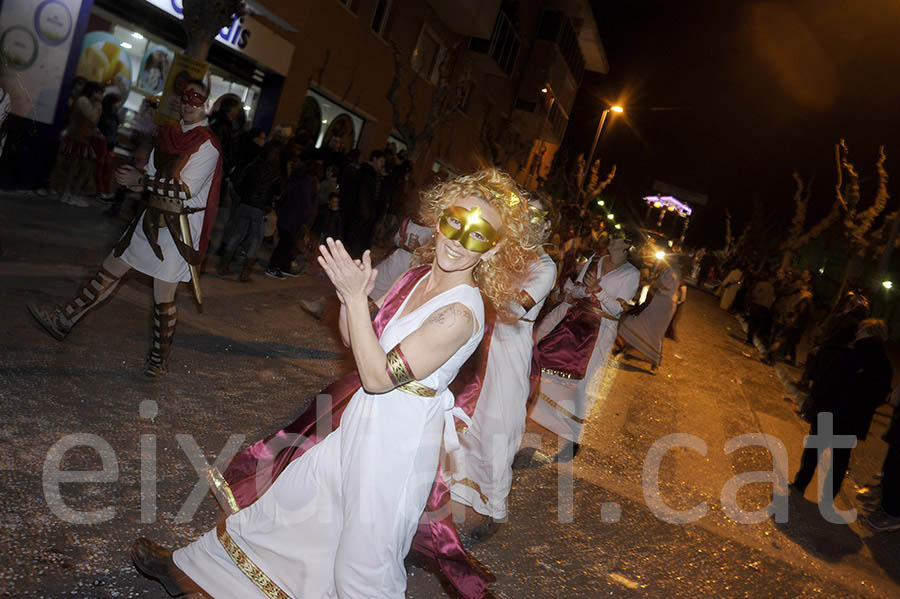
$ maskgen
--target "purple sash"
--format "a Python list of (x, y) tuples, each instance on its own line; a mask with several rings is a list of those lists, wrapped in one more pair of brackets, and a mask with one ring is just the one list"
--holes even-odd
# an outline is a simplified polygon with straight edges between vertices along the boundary
[[(235, 456), (223, 474), (239, 507), (244, 508), (256, 501), (271, 485), (280, 473), (291, 463), (333, 431), (339, 423), (342, 413), (361, 384), (357, 372), (353, 371), (325, 389), (319, 395), (330, 395), (330, 401), (321, 402), (317, 399), (293, 422), (283, 429), (255, 443)], [(494, 577), (468, 555), (463, 548), (448, 508), (449, 490), (444, 482), (440, 465), (414, 540), (411, 546), (428, 558), (435, 560), (443, 573), (465, 599), (481, 599), (487, 585), (495, 581)], [(389, 292), (373, 323), (376, 335), (380, 337), (388, 323), (420, 279), (430, 271), (430, 266), (422, 266), (408, 271)], [(478, 395), (470, 392), (456, 398), (456, 404), (471, 417)], [(485, 337), (490, 337), (486, 322)]]

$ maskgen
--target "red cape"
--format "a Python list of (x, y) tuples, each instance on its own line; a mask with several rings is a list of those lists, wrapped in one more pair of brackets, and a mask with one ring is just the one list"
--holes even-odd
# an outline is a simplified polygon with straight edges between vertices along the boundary
[(207, 125), (198, 126), (183, 132), (180, 123), (171, 123), (160, 128), (156, 142), (156, 146), (161, 152), (178, 155), (189, 155), (195, 153), (206, 141), (210, 141), (218, 152), (218, 159), (208, 195), (198, 250), (200, 263), (202, 263), (216, 219), (218, 208), (223, 164), (221, 147), (217, 137)]

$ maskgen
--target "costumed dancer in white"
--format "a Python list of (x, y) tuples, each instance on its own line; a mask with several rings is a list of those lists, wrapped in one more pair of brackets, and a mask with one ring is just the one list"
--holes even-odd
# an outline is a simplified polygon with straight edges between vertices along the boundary
[(644, 355), (651, 363), (651, 370), (656, 373), (662, 359), (664, 336), (674, 316), (678, 304), (681, 275), (681, 266), (676, 262), (664, 270), (653, 284), (652, 291), (653, 295), (646, 308), (636, 315), (626, 315), (619, 324), (618, 334), (627, 350), (629, 346)]
[(370, 318), (368, 298), (377, 276), (366, 250), (361, 261), (354, 261), (340, 242), (328, 239), (319, 259), (341, 300), (340, 331), (352, 351), (362, 385), (350, 400), (335, 431), (290, 463), (260, 498), (188, 546), (173, 553), (146, 539), (137, 540), (131, 555), (140, 572), (161, 582), (170, 593), (201, 589), (215, 598), (291, 597), (307, 599), (403, 598), (407, 577), (403, 563), (436, 476), (442, 444), (450, 451), (459, 446), (453, 422), (454, 398), (447, 385), (481, 340), (484, 321), (482, 295), (500, 306), (513, 300), (516, 280), (505, 267), (523, 252), (515, 247), (518, 233), (530, 225), (525, 208), (507, 204), (516, 184), (500, 171), (486, 170), (442, 184), (427, 193), (431, 216), (438, 226), (435, 240), (422, 249), (419, 256), (430, 261), (432, 270), (420, 278), (377, 338)]
[(534, 322), (555, 282), (557, 269), (555, 263), (540, 247), (550, 234), (550, 222), (547, 218), (546, 202), (536, 195), (527, 201), (537, 232), (535, 243), (538, 255), (531, 261), (523, 287), (511, 311), (519, 319), (509, 323), (498, 320), (492, 330), (486, 364), (472, 423), (460, 437), (461, 450), (452, 454), (449, 468), (451, 499), (471, 507), (477, 512), (492, 519), (472, 530), (472, 536), (480, 539), (492, 533), (499, 523), (507, 519), (507, 500), (512, 480), (512, 463), (525, 430), (526, 406), (530, 390), (530, 371), (532, 363)]
[(600, 257), (592, 256), (581, 270), (574, 285), (568, 287), (566, 301), (556, 308), (540, 323), (538, 333), (538, 357), (542, 370), (540, 391), (530, 416), (533, 420), (569, 442), (560, 455), (570, 452), (571, 457), (577, 453), (585, 422), (590, 414), (616, 335), (618, 320), (625, 304), (633, 299), (638, 287), (640, 276), (639, 270), (627, 261), (628, 243), (623, 239), (613, 239), (608, 246), (608, 255)]
[(199, 302), (199, 286), (194, 265), (201, 263), (215, 217), (221, 173), (221, 155), (216, 138), (209, 128), (205, 110), (208, 94), (205, 83), (190, 80), (184, 87), (180, 102), (181, 121), (161, 128), (145, 174), (131, 166), (123, 166), (116, 173), (116, 180), (120, 185), (145, 193), (146, 207), (131, 224), (113, 251), (103, 262), (99, 271), (64, 306), (28, 304), (29, 309), (36, 320), (56, 339), (62, 341), (80, 319), (112, 293), (122, 277), (132, 268), (153, 278), (154, 311), (153, 342), (145, 360), (145, 375), (158, 376), (166, 373), (177, 319), (175, 297), (178, 283), (192, 281)]

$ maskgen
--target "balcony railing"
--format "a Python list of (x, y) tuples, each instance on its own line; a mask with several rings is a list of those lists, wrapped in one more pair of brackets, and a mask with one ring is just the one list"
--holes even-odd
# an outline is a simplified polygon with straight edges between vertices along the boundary
[(499, 11), (490, 40), (484, 39), (472, 38), (469, 47), (473, 51), (489, 55), (506, 75), (510, 76), (514, 70), (521, 43), (520, 39), (512, 23), (503, 13)]

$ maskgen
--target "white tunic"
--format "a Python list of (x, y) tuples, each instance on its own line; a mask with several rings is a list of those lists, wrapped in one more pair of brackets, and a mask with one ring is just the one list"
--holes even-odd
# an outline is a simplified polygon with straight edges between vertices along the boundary
[(376, 266), (377, 273), (375, 285), (369, 297), (376, 300), (384, 296), (390, 289), (394, 282), (410, 268), (413, 255), (407, 248), (413, 248), (425, 245), (434, 236), (434, 229), (417, 224), (410, 219), (406, 219), (394, 237), (394, 242), (397, 248)]
[[(333, 598), (350, 599), (403, 598), (406, 585), (406, 572), (403, 564), (434, 481), (444, 438), (448, 451), (458, 444), (453, 422), (454, 398), (448, 387), (462, 364), (475, 350), (483, 335), (483, 303), (478, 288), (461, 285), (447, 291), (400, 318), (406, 301), (385, 328), (379, 343), (387, 351), (421, 326), (428, 316), (443, 306), (459, 301), (471, 310), (476, 320), (471, 338), (449, 360), (420, 383), (438, 391), (436, 397), (420, 397), (396, 389), (380, 395), (358, 390), (350, 401), (337, 429), (299, 458), (291, 463), (257, 502), (227, 519), (227, 532), (248, 557), (290, 597), (306, 599)], [(175, 563), (214, 598), (258, 599), (265, 596), (235, 565), (212, 530), (174, 554)]]
[[(190, 281), (189, 265), (180, 254), (167, 227), (159, 227), (158, 242), (163, 255), (162, 262), (155, 255), (143, 231), (141, 220), (137, 226), (132, 237), (130, 244), (121, 257), (131, 267), (154, 278), (169, 282)], [(192, 197), (184, 203), (186, 207), (201, 208), (206, 206), (219, 155), (211, 141), (207, 140), (190, 157), (181, 172), (181, 180), (189, 187)], [(188, 216), (194, 248), (198, 250), (205, 211), (199, 211)], [(189, 125), (181, 123), (182, 131), (188, 131), (199, 126), (207, 126), (209, 121), (205, 120)], [(155, 176), (154, 151), (151, 155), (146, 170), (146, 175)]]
[[(585, 375), (581, 380), (559, 376), (543, 372), (539, 395), (531, 414), (532, 419), (561, 437), (579, 443), (584, 424), (592, 409), (612, 346), (616, 338), (618, 322), (603, 317)], [(618, 317), (623, 309), (618, 300), (630, 301), (636, 293), (640, 278), (639, 270), (627, 262), (602, 276), (602, 262), (609, 257), (604, 256), (595, 262), (593, 257), (583, 268), (575, 282), (582, 283), (588, 267), (596, 263), (598, 279), (602, 288), (595, 296), (608, 314)], [(548, 314), (539, 326), (538, 340), (562, 321), (570, 305), (564, 302)], [(573, 295), (585, 296), (581, 285), (572, 287)]]
[(471, 424), (460, 438), (461, 450), (451, 455), (451, 465), (448, 471), (451, 476), (450, 488), (453, 499), (497, 520), (505, 519), (507, 515), (507, 500), (512, 480), (512, 463), (524, 433), (526, 417), (526, 404), (530, 388), (530, 370), (533, 348), (533, 326), (548, 294), (553, 287), (556, 277), (556, 265), (550, 257), (544, 254), (530, 265), (524, 289), (536, 303), (527, 313), (517, 306), (522, 318), (513, 324), (496, 323), (493, 329), (483, 383)]
[(658, 366), (661, 364), (664, 338), (667, 329), (675, 313), (679, 295), (680, 267), (676, 265), (670, 267), (660, 275), (655, 284), (655, 292), (648, 306), (636, 316), (627, 316), (619, 323), (618, 334), (627, 344), (643, 354)]

